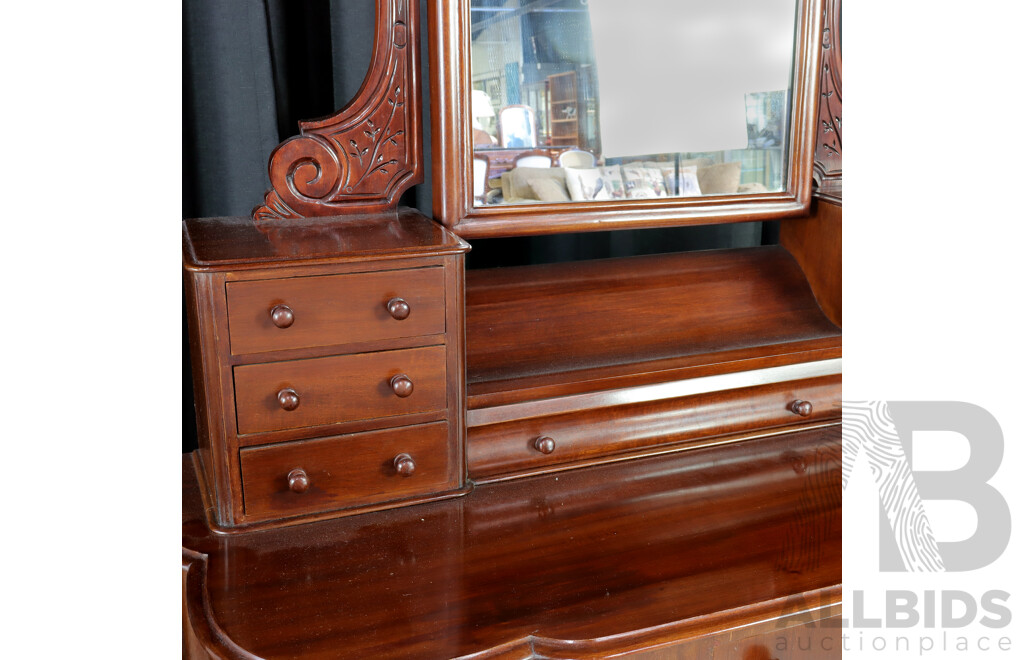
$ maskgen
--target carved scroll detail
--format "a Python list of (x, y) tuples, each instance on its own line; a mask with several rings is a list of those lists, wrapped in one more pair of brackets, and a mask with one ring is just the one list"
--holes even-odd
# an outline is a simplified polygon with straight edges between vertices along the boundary
[(826, 0), (824, 6), (820, 84), (820, 95), (814, 169), (816, 179), (821, 186), (829, 179), (842, 179), (842, 74), (840, 37), (841, 33), (841, 0)]
[(253, 210), (253, 219), (259, 223), (274, 223), (308, 217), (331, 216), (349, 212), (371, 212), (394, 208), (402, 192), (423, 179), (420, 157), (420, 114), (418, 84), (417, 2), (406, 0), (380, 0), (378, 4), (374, 53), (367, 78), (355, 99), (335, 115), (322, 120), (299, 122), (300, 134), (281, 143), (271, 154), (269, 165), (271, 188), (265, 195), (264, 204)]

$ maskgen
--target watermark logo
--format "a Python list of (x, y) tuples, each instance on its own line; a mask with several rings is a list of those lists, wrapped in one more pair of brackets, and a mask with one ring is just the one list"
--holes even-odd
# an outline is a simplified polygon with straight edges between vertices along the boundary
[[(881, 571), (936, 572), (972, 571), (989, 565), (1002, 555), (1009, 543), (1011, 524), (1009, 507), (1002, 495), (988, 483), (1000, 466), (1004, 448), (1002, 431), (996, 419), (980, 406), (961, 402), (898, 401), (843, 402), (843, 486), (845, 490), (858, 456), (865, 455), (879, 493), (881, 508), (885, 515), (880, 518), (879, 566)], [(938, 472), (912, 469), (913, 435), (917, 431), (953, 431), (969, 442), (970, 456), (966, 464), (956, 470)], [(923, 503), (930, 500), (957, 500), (972, 506), (977, 516), (977, 528), (971, 538), (954, 542), (937, 541)]]
[[(958, 402), (903, 401), (843, 402), (841, 459), (836, 442), (825, 442), (809, 475), (823, 473), (834, 479), (842, 461), (842, 493), (858, 490), (847, 489), (856, 466), (868, 470), (878, 496), (878, 575), (888, 574), (883, 583), (874, 589), (853, 589), (844, 596), (842, 616), (820, 617), (834, 605), (825, 597), (818, 603), (804, 602), (803, 596), (794, 596), (788, 604), (789, 617), (780, 617), (773, 648), (762, 650), (794, 658), (838, 657), (839, 652), (896, 655), (973, 657), (991, 651), (1012, 654), (1010, 591), (956, 574), (990, 567), (1004, 554), (1010, 541), (1011, 517), (1007, 500), (990, 482), (1000, 467), (1004, 453), (1004, 436), (996, 419), (980, 406)], [(926, 502), (955, 501), (974, 509), (977, 525), (970, 537), (959, 541), (939, 540)], [(966, 458), (958, 468), (927, 467), (940, 450), (934, 445), (915, 443), (922, 455), (914, 461), (915, 433), (936, 431), (955, 434), (963, 440), (954, 455)], [(828, 515), (835, 503), (819, 493), (836, 492), (809, 481), (806, 511), (800, 511), (803, 524), (816, 516), (812, 530), (835, 523)], [(820, 543), (804, 542), (787, 549), (784, 565), (794, 571), (817, 563)], [(894, 573), (930, 573), (934, 576), (899, 576)], [(922, 577), (938, 587), (922, 589)]]

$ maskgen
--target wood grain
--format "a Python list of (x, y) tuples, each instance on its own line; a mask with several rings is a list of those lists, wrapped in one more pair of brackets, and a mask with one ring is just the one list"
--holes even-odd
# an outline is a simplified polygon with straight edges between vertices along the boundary
[(270, 269), (301, 266), (307, 269), (322, 263), (334, 264), (463, 253), (469, 250), (469, 245), (417, 211), (403, 207), (389, 213), (343, 216), (291, 222), (285, 225), (259, 227), (246, 217), (197, 218), (183, 220), (183, 266), (189, 271)]
[[(442, 421), (448, 421), (447, 447), (454, 451), (451, 461), (460, 477), (460, 485), (445, 493), (412, 496), (402, 502), (458, 496), (465, 492), (464, 407), (461, 256), (470, 246), (417, 211), (400, 209), (387, 213), (291, 222), (287, 226), (257, 227), (250, 218), (208, 218), (183, 221), (183, 257), (200, 447), (198, 456), (212, 526), (223, 532), (295, 523), (299, 518), (254, 521), (245, 515), (239, 457), (242, 448)], [(305, 290), (316, 309), (311, 316), (322, 321), (312, 340), (333, 342), (325, 346), (286, 348), (282, 344), (260, 353), (232, 354), (229, 339), (237, 316), (229, 323), (227, 290), (246, 286), (268, 290), (289, 290), (292, 285), (314, 281), (331, 290), (324, 294), (317, 285)], [(366, 296), (361, 284), (376, 272), (437, 273), (445, 290), (445, 301), (437, 301), (436, 334), (384, 337), (359, 326), (367, 322), (373, 327), (416, 323), (417, 311), (430, 310), (431, 304), (413, 301), (409, 317), (399, 322), (385, 308), (392, 292), (381, 289), (378, 314), (384, 317), (344, 322), (350, 302)], [(353, 369), (384, 367), (377, 381), (369, 371), (348, 374), (326, 368), (305, 373), (306, 366), (348, 355), (378, 356), (373, 358), (354, 358)], [(238, 434), (239, 411), (236, 405), (236, 368), (243, 375), (254, 373), (241, 416), (247, 434)], [(263, 311), (272, 335), (298, 330), (311, 315), (301, 304), (286, 328), (275, 327), (268, 311), (281, 300)], [(403, 372), (414, 382), (414, 392), (406, 399), (394, 395), (389, 379)], [(386, 364), (390, 358), (423, 349), (431, 356), (421, 364)], [(276, 395), (284, 388), (295, 389), (300, 401), (295, 411), (282, 410)], [(268, 384), (259, 377), (266, 374), (298, 380)], [(362, 512), (394, 505), (387, 501), (358, 506)], [(401, 288), (418, 288), (418, 277), (405, 277)], [(301, 515), (301, 519), (314, 519), (339, 513), (328, 511)], [(313, 374), (312, 390), (303, 391), (297, 384)], [(297, 374), (289, 368), (301, 361)], [(292, 416), (275, 422), (274, 415)], [(355, 386), (354, 396), (343, 398)], [(333, 282), (352, 283), (341, 288)]]
[(419, 91), (418, 2), (407, 0), (379, 0), (377, 7), (373, 55), (365, 81), (354, 99), (338, 112), (327, 118), (299, 122), (299, 134), (279, 144), (270, 155), (269, 176), (272, 187), (265, 195), (264, 203), (253, 211), (253, 220), (266, 225), (285, 224), (297, 219), (351, 212), (379, 211), (394, 208), (403, 191), (423, 180), (421, 145), (421, 107)]
[(838, 346), (840, 331), (823, 315), (794, 259), (778, 246), (753, 249), (712, 251), (474, 271), (467, 273), (466, 312), (468, 377), (471, 389), (475, 383), (506, 380), (511, 388), (516, 380), (548, 375), (567, 384), (579, 379), (580, 371), (621, 366), (635, 373), (645, 371), (649, 362), (760, 346), (765, 354), (778, 354), (779, 346), (807, 340), (828, 339)]
[(825, 0), (823, 14), (823, 35), (821, 45), (822, 50), (819, 86), (820, 94), (814, 162), (814, 171), (820, 190), (842, 197), (842, 57), (841, 0)]
[[(447, 406), (445, 350), (443, 346), (409, 349), (240, 366), (234, 369), (239, 434), (244, 434), (322, 425), (352, 420), (395, 416), (443, 409)], [(392, 389), (391, 378), (405, 374), (414, 384), (414, 390), (406, 397), (397, 396)], [(295, 390), (300, 402), (294, 410), (285, 410), (279, 402), (278, 393), (284, 389)]]
[(841, 327), (842, 323), (842, 204), (817, 198), (812, 206), (812, 215), (808, 218), (791, 221), (783, 224), (780, 230), (780, 243), (790, 252), (800, 265), (820, 306), (830, 321)]
[[(443, 334), (445, 330), (445, 293), (443, 268), (388, 270), (369, 273), (228, 283), (227, 288), (231, 348), (233, 355), (319, 346), (327, 346), (421, 335)], [(280, 328), (273, 322), (271, 310), (286, 305), (295, 319), (286, 327)], [(407, 318), (396, 320), (387, 308), (389, 300), (400, 298), (408, 305)]]
[[(809, 421), (819, 422), (840, 417), (841, 376), (820, 378), (683, 397), (648, 403), (614, 406), (566, 414), (546, 416), (470, 428), (467, 439), (470, 477), (477, 481), (511, 473), (519, 475), (600, 457), (609, 457), (640, 448), (671, 444), (753, 430), (766, 429)], [(810, 416), (800, 417), (788, 408), (796, 399), (811, 400), (815, 409)], [(554, 443), (553, 451), (545, 454), (534, 446), (541, 437), (549, 437)]]
[[(240, 457), (246, 514), (254, 520), (352, 507), (375, 502), (384, 502), (456, 488), (460, 470), (453, 459), (456, 453), (448, 444), (448, 429), (445, 422), (246, 449), (240, 451)], [(288, 482), (288, 474), (300, 468), (308, 481), (303, 492), (295, 492)], [(393, 461), (402, 454), (408, 454), (414, 463), (414, 471), (408, 476), (400, 475)]]
[[(841, 457), (838, 425), (731, 445), (484, 486), (463, 498), (249, 534), (216, 535), (207, 528), (189, 460), (183, 466), (183, 564), (189, 564), (186, 592), (189, 620), (198, 637), (223, 657), (314, 658), (528, 657), (534, 649), (548, 657), (604, 657), (621, 651), (640, 652), (671, 648), (682, 658), (686, 649), (705, 648), (714, 635), (742, 626), (734, 641), (770, 633), (775, 617), (793, 617), (802, 623), (835, 615), (841, 577)], [(203, 554), (202, 573), (192, 563)]]

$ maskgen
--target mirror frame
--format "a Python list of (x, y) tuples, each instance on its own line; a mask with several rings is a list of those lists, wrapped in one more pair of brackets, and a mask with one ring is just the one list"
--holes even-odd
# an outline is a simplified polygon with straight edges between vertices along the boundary
[(474, 206), (472, 170), (473, 154), (472, 123), (469, 115), (471, 90), (469, 0), (429, 0), (432, 165), (434, 217), (462, 237), (492, 237), (728, 223), (778, 219), (806, 215), (811, 202), (823, 17), (822, 0), (797, 0), (788, 169), (786, 190), (775, 193), (719, 195), (703, 197), (647, 199), (642, 200)]

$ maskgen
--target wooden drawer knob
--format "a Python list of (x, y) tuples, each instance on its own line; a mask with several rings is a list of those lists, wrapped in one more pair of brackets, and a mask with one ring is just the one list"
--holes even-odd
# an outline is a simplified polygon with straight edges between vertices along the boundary
[(409, 304), (404, 299), (396, 297), (389, 300), (386, 304), (387, 310), (392, 317), (397, 320), (403, 320), (409, 317), (411, 310)]
[(534, 448), (538, 451), (544, 454), (550, 454), (556, 449), (556, 443), (552, 438), (544, 436), (536, 439), (533, 444)]
[(280, 304), (273, 307), (270, 311), (270, 314), (273, 324), (279, 328), (286, 328), (291, 326), (294, 321), (294, 313), (292, 309), (286, 305)]
[(292, 492), (299, 493), (305, 492), (309, 486), (309, 478), (305, 471), (301, 468), (295, 468), (290, 471), (287, 476), (287, 480), (289, 488)]
[(812, 412), (812, 405), (810, 402), (803, 400), (795, 400), (790, 404), (789, 409), (796, 414), (804, 417), (809, 416)]
[(277, 394), (277, 399), (282, 409), (289, 411), (293, 411), (299, 406), (300, 400), (298, 394), (293, 389), (288, 388), (280, 390)]
[(405, 452), (395, 457), (393, 462), (396, 472), (401, 475), (406, 477), (410, 476), (414, 473), (416, 468), (415, 463), (411, 456)]
[(391, 388), (395, 395), (401, 398), (405, 398), (409, 396), (413, 393), (414, 385), (410, 378), (404, 374), (400, 374), (391, 378), (390, 383)]

